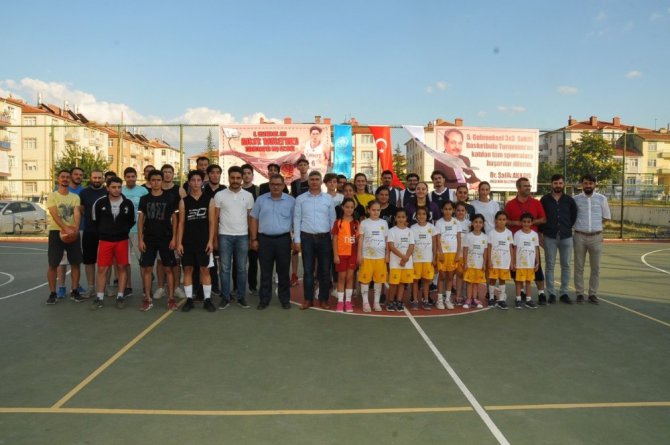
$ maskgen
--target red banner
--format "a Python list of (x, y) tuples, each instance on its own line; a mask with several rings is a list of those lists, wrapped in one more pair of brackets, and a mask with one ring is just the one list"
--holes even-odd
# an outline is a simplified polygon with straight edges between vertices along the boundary
[(378, 153), (379, 160), (382, 171), (386, 170), (390, 170), (393, 176), (392, 185), (393, 187), (406, 188), (400, 180), (395, 173), (393, 165), (393, 155), (392, 151), (390, 127), (380, 126), (370, 126), (369, 128), (374, 138)]

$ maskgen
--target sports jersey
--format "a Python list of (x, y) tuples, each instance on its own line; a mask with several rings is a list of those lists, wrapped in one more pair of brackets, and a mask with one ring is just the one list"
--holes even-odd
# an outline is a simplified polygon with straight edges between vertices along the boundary
[(531, 230), (531, 233), (524, 233), (522, 229), (515, 233), (513, 238), (516, 249), (516, 253), (515, 260), (517, 269), (531, 269), (535, 267), (536, 251), (536, 247), (539, 247), (538, 234), (534, 231)]
[(489, 246), (491, 250), (490, 255), (493, 269), (509, 269), (511, 265), (510, 246), (514, 244), (512, 232), (508, 229), (504, 229), (504, 232), (497, 232), (495, 229), (487, 234)]
[(461, 239), (461, 248), (459, 252), (461, 255), (462, 253), (462, 249), (465, 236), (469, 233), (469, 230), (470, 222), (467, 218), (463, 220), (462, 221), (457, 219), (456, 220), (457, 225), (458, 229), (458, 233), (460, 233)]
[(197, 200), (190, 194), (183, 198), (184, 206), (184, 230), (182, 244), (185, 249), (191, 249), (196, 250), (203, 249), (207, 244), (209, 237), (209, 205), (212, 198), (208, 195), (203, 193)]
[(467, 262), (467, 266), (476, 269), (484, 269), (484, 254), (488, 243), (486, 235), (483, 232), (478, 235), (473, 232), (469, 232), (463, 237), (462, 246), (468, 248)]
[(452, 218), (448, 221), (443, 218), (438, 220), (435, 225), (436, 231), (440, 236), (440, 241), (442, 253), (456, 253), (457, 249), (457, 242), (458, 224), (456, 219)]
[(387, 238), (389, 231), (386, 221), (379, 219), (375, 220), (367, 219), (360, 222), (360, 232), (363, 236), (362, 257), (369, 259), (385, 259)]
[(349, 222), (339, 219), (333, 225), (331, 233), (335, 236), (337, 243), (337, 252), (339, 256), (351, 256), (357, 254), (357, 247), (359, 223), (355, 219)]
[(164, 192), (157, 196), (150, 193), (140, 198), (139, 213), (144, 214), (144, 222), (143, 233), (144, 241), (166, 241), (171, 239), (173, 235), (172, 230), (172, 223), (171, 219), (172, 215), (178, 211), (174, 197)]
[(411, 229), (415, 242), (415, 246), (413, 254), (413, 261), (418, 263), (433, 262), (433, 238), (436, 234), (435, 226), (428, 222), (425, 226), (421, 226), (418, 224), (413, 225)]
[[(415, 244), (413, 234), (411, 229), (407, 227), (401, 229), (397, 225), (391, 229), (389, 231), (387, 242), (394, 244), (395, 248), (404, 254), (406, 254), (410, 246)], [(391, 252), (390, 255), (389, 267), (391, 270), (396, 269), (413, 269), (412, 255), (405, 265), (401, 267), (400, 262), (401, 258), (396, 255), (395, 253)]]

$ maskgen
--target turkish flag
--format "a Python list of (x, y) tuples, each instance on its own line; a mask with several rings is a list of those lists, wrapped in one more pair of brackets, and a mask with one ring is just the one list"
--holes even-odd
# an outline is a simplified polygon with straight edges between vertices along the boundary
[(390, 127), (382, 126), (370, 126), (369, 128), (374, 138), (378, 153), (379, 160), (382, 171), (386, 170), (390, 170), (393, 175), (392, 186), (404, 189), (405, 187), (396, 174), (393, 167), (393, 157), (391, 139)]

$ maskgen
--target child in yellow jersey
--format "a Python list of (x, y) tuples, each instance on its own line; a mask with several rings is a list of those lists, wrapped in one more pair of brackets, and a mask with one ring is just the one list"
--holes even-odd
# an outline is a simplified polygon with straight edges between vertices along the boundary
[(454, 207), (452, 201), (445, 201), (442, 206), (443, 217), (435, 224), (437, 235), (436, 246), (437, 244), (438, 280), (438, 292), (436, 305), (437, 309), (445, 309), (445, 304), (447, 309), (454, 309), (451, 297), (451, 289), (453, 285), (453, 279), (457, 266), (456, 261), (456, 257), (458, 246), (458, 225), (455, 218), (453, 218)]
[(476, 306), (477, 310), (483, 308), (480, 297), (484, 298), (486, 290), (485, 260), (487, 257), (487, 238), (484, 232), (484, 217), (480, 214), (476, 214), (471, 223), (471, 230), (464, 238), (463, 244), (464, 270), (463, 278), (467, 285), (467, 297), (463, 308), (468, 309), (472, 306)]
[(427, 221), (428, 217), (428, 209), (422, 206), (417, 208), (415, 213), (417, 221), (410, 229), (413, 235), (415, 244), (413, 255), (414, 277), (413, 294), (415, 297), (412, 308), (415, 309), (414, 305), (418, 306), (419, 290), (421, 287), (421, 292), (422, 306), (424, 310), (431, 310), (431, 306), (428, 302), (429, 288), (435, 274), (436, 258), (436, 234), (435, 227)]
[(363, 220), (360, 224), (360, 230), (358, 248), (357, 261), (359, 265), (358, 279), (361, 284), (361, 293), (364, 312), (371, 312), (369, 297), (369, 283), (374, 280), (374, 307), (375, 311), (381, 311), (380, 300), (382, 283), (386, 282), (387, 277), (386, 260), (386, 242), (389, 230), (387, 221), (380, 219), (381, 208), (378, 201), (374, 200), (369, 203), (368, 210), (370, 218)]
[[(488, 267), (489, 289), (489, 306), (495, 305), (501, 309), (507, 309), (505, 286), (506, 281), (511, 279), (510, 271), (513, 252), (513, 235), (511, 231), (506, 228), (507, 220), (507, 214), (503, 211), (498, 211), (495, 215), (495, 224), (494, 229), (487, 233), (488, 241)], [(496, 292), (497, 294), (497, 305), (496, 302)], [(498, 284), (496, 287), (496, 280)]]
[(412, 232), (407, 225), (407, 214), (405, 209), (399, 209), (396, 214), (395, 221), (396, 225), (390, 229), (388, 239), (388, 253), (390, 273), (389, 276), (389, 303), (386, 310), (400, 312), (404, 311), (403, 299), (405, 285), (411, 285), (414, 280), (414, 272), (412, 256), (415, 244)]

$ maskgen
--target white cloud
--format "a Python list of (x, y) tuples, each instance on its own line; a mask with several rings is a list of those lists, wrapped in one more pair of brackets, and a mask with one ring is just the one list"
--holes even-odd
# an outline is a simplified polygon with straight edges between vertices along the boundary
[(526, 111), (526, 108), (522, 106), (510, 106), (500, 105), (496, 107), (498, 111), (503, 113), (507, 113), (514, 114), (521, 113)]
[(560, 86), (556, 89), (558, 93), (564, 95), (571, 95), (579, 93), (577, 87), (571, 86)]
[(526, 111), (526, 108), (522, 106), (512, 106), (511, 109), (512, 112), (515, 113), (521, 113)]
[(498, 106), (497, 109), (498, 111), (503, 112), (504, 112), (508, 111), (508, 107), (506, 106)]
[(633, 70), (628, 72), (624, 76), (629, 79), (634, 79), (638, 78), (642, 76), (642, 72), (637, 70)]

